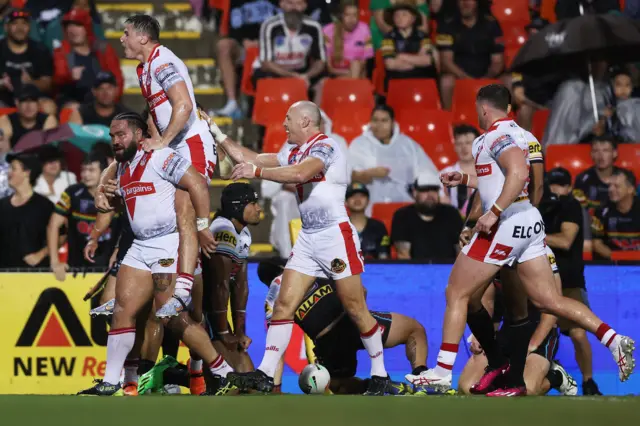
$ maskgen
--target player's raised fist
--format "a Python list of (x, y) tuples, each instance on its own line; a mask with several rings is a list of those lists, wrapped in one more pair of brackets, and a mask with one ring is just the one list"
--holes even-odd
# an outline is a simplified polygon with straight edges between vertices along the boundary
[(451, 172), (445, 172), (440, 174), (440, 179), (443, 185), (450, 187), (454, 187), (460, 185), (462, 182), (462, 177), (463, 177), (462, 173), (455, 171)]
[(250, 163), (242, 163), (235, 165), (232, 172), (231, 179), (235, 181), (245, 178), (250, 179), (255, 178), (256, 166)]
[(101, 213), (108, 213), (114, 210), (114, 208), (110, 203), (105, 193), (103, 192), (99, 192), (96, 194), (95, 201), (94, 199), (96, 209)]

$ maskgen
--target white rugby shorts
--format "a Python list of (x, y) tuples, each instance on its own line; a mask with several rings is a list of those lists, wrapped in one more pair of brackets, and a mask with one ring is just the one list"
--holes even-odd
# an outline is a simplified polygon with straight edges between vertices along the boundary
[(285, 268), (294, 270), (309, 276), (328, 278), (337, 280), (364, 272), (364, 262), (359, 239), (356, 229), (349, 221), (337, 224), (319, 232), (311, 233), (306, 233), (304, 229), (300, 231)]
[(509, 217), (500, 217), (497, 229), (488, 235), (476, 233), (462, 251), (465, 255), (482, 262), (502, 266), (506, 265), (511, 266), (516, 262), (522, 263), (540, 256), (546, 256), (545, 234), (543, 220), (537, 208), (532, 207), (524, 211), (513, 212)]
[(135, 239), (125, 256), (122, 264), (137, 269), (151, 272), (152, 274), (161, 273), (169, 273), (173, 274), (177, 273), (178, 267), (178, 254), (179, 236), (178, 231), (167, 235), (146, 240), (141, 240)]
[(187, 137), (173, 148), (179, 155), (188, 160), (191, 164), (200, 174), (204, 176), (208, 185), (213, 177), (216, 161), (215, 142), (210, 132), (206, 131)]

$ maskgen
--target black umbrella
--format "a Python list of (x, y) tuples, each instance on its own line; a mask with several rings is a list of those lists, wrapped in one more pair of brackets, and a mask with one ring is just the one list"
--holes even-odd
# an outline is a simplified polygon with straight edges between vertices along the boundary
[(605, 14), (607, 15), (585, 15), (570, 19), (563, 20), (547, 26), (539, 32), (530, 37), (526, 43), (521, 47), (511, 66), (512, 71), (518, 72), (529, 75), (538, 75), (547, 73), (553, 69), (584, 67), (585, 59), (605, 60), (609, 62), (622, 63), (640, 60), (640, 23), (636, 21), (621, 15)]
[[(564, 70), (588, 67), (589, 73), (589, 81), (595, 121), (598, 120), (594, 85), (590, 64), (590, 60), (604, 60), (610, 63), (624, 63), (640, 60), (640, 23), (625, 16), (614, 14), (604, 15), (584, 15), (574, 18), (562, 20), (546, 27), (529, 38), (519, 51), (511, 66), (511, 70), (532, 76), (541, 75), (560, 69)], [(583, 13), (582, 4), (579, 10)]]

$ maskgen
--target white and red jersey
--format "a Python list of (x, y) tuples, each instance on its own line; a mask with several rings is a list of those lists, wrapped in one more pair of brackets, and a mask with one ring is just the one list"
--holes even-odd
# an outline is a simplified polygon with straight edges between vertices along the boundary
[(139, 149), (134, 157), (130, 162), (118, 164), (117, 174), (118, 184), (118, 193), (123, 197), (130, 224), (136, 239), (143, 240), (166, 235), (175, 232), (177, 228), (175, 208), (175, 200), (176, 186), (191, 165), (172, 148), (165, 148), (160, 150), (148, 152)]
[[(512, 119), (506, 118), (496, 121), (485, 133), (474, 140), (472, 150), (475, 161), (476, 172), (478, 181), (478, 191), (480, 195), (484, 212), (488, 211), (498, 198), (503, 189), (505, 181), (505, 174), (498, 162), (499, 157), (508, 149), (517, 149), (521, 151), (528, 166), (530, 165), (529, 144), (533, 135), (520, 127)], [(528, 199), (528, 191), (529, 177), (517, 199), (519, 202), (510, 205), (503, 214), (507, 216), (513, 212), (526, 210), (533, 207)]]
[(187, 67), (172, 51), (161, 45), (156, 45), (146, 62), (138, 65), (137, 72), (142, 93), (146, 100), (152, 117), (160, 133), (163, 134), (169, 125), (173, 109), (167, 94), (170, 88), (180, 82), (185, 82), (192, 103), (193, 109), (185, 127), (168, 145), (180, 152), (182, 156), (188, 159), (200, 173), (211, 179), (215, 165), (215, 141), (210, 132), (208, 123), (201, 117), (197, 110), (193, 86)]
[(324, 164), (323, 170), (307, 182), (297, 185), (296, 195), (298, 201), (303, 230), (308, 233), (314, 233), (349, 220), (344, 203), (345, 199), (346, 188), (350, 180), (347, 163), (346, 153), (341, 150), (338, 143), (324, 134), (319, 133), (300, 146), (291, 145), (290, 149), (281, 150), (278, 154), (279, 163), (283, 166), (299, 164), (309, 157), (320, 159)]

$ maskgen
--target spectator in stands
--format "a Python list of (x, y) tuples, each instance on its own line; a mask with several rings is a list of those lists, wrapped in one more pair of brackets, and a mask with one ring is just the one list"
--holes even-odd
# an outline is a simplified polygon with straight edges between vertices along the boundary
[(421, 16), (416, 8), (407, 4), (399, 4), (387, 10), (385, 14), (393, 29), (383, 38), (381, 50), (384, 60), (386, 74), (385, 89), (388, 85), (388, 81), (392, 79), (417, 78), (437, 78), (439, 71), (439, 60), (438, 53), (431, 43), (428, 35), (417, 28)]
[(109, 127), (113, 118), (120, 113), (129, 110), (121, 104), (116, 102), (117, 94), (117, 82), (115, 76), (111, 73), (107, 71), (102, 71), (97, 74), (94, 82), (92, 92), (94, 98), (90, 101), (85, 103), (77, 110), (74, 109), (70, 117), (69, 121), (77, 124), (97, 124)]
[[(68, 13), (71, 9), (76, 8), (88, 11), (91, 15), (92, 21), (92, 30), (96, 37), (101, 40), (106, 40), (100, 14), (97, 10), (95, 0), (73, 0), (73, 3), (69, 4), (63, 9), (61, 9), (64, 14)], [(59, 16), (47, 24), (43, 38), (43, 42), (50, 52), (61, 46), (64, 38), (63, 17)]]
[(438, 25), (436, 43), (440, 51), (443, 74), (440, 81), (440, 88), (444, 109), (451, 109), (455, 79), (486, 78), (497, 78), (504, 70), (504, 47), (503, 34), (499, 24), (489, 11), (489, 5), (487, 0), (458, 0), (458, 14), (453, 18), (446, 20)]
[[(413, 140), (400, 132), (399, 127), (395, 122), (393, 109), (385, 105), (378, 105), (373, 109), (369, 126), (362, 135), (353, 140), (349, 147), (348, 154), (354, 172), (352, 176), (355, 181), (369, 185), (371, 203), (402, 202), (408, 202), (412, 200), (408, 187), (413, 183), (420, 173), (431, 174), (434, 178), (438, 178), (438, 170), (422, 148)], [(371, 214), (369, 208), (366, 214)]]
[(9, 175), (10, 165), (7, 160), (7, 154), (10, 150), (10, 144), (9, 139), (5, 137), (4, 133), (0, 128), (0, 199), (8, 196), (13, 194), (13, 190), (11, 188), (9, 184)]
[(611, 80), (611, 93), (610, 104), (606, 106), (599, 119), (593, 128), (593, 135), (597, 136), (610, 135), (622, 142), (637, 142), (637, 136), (640, 129), (634, 128), (634, 122), (638, 121), (637, 98), (635, 103), (626, 104), (626, 100), (632, 102), (633, 83), (631, 75), (626, 69), (616, 69), (613, 73)]
[(104, 158), (107, 164), (111, 164), (114, 160), (114, 154), (111, 143), (105, 142), (96, 142), (93, 146), (89, 154), (89, 156), (93, 157)]
[[(81, 172), (81, 182), (70, 186), (66, 188), (57, 204), (48, 224), (47, 241), (52, 270), (57, 280), (64, 281), (68, 269), (94, 266), (106, 268), (115, 245), (117, 230), (109, 228), (101, 236), (99, 240), (99, 248), (93, 263), (86, 261), (83, 254), (84, 249), (96, 220), (97, 210), (93, 201), (102, 171), (107, 167), (106, 158), (90, 155), (83, 161)], [(59, 245), (60, 232), (64, 225), (67, 229), (68, 255), (67, 263), (60, 262), (57, 256)], [(114, 225), (119, 221), (113, 221)]]
[(0, 268), (16, 268), (49, 267), (48, 252), (46, 245), (46, 227), (54, 207), (52, 203), (32, 190), (40, 169), (39, 161), (33, 156), (22, 154), (10, 154), (7, 159), (11, 166), (9, 177), (9, 184), (15, 192), (13, 195), (0, 200), (0, 255)]
[(324, 27), (325, 42), (328, 56), (327, 64), (330, 77), (364, 78), (366, 73), (366, 61), (374, 56), (369, 27), (364, 23), (359, 21), (358, 8), (356, 1), (346, 1), (341, 4), (338, 20)]
[[(0, 0), (0, 38), (4, 38), (6, 36), (5, 29), (5, 24), (10, 15), (16, 10), (12, 5), (12, 0)], [(37, 42), (42, 42), (42, 38), (38, 29), (36, 25), (31, 25), (29, 31), (29, 38)]]
[(237, 69), (238, 61), (244, 56), (242, 51), (252, 47), (257, 47), (262, 23), (278, 13), (277, 0), (238, 0), (230, 3), (229, 37), (223, 37), (218, 40), (216, 46), (216, 60), (221, 73), (222, 82), (228, 102), (216, 114), (235, 118), (240, 118), (242, 114), (237, 99)]
[[(472, 153), (472, 149), (473, 141), (480, 135), (475, 127), (465, 124), (454, 126), (454, 147), (459, 160), (453, 165), (447, 167), (440, 172), (443, 173), (456, 171), (465, 173), (473, 176), (476, 174), (475, 167), (475, 160)], [(474, 190), (464, 185), (460, 185), (452, 188), (444, 188), (442, 194), (444, 194), (452, 206), (456, 208), (464, 215), (467, 209), (467, 205)]]
[(451, 260), (455, 259), (458, 251), (458, 238), (463, 226), (462, 217), (454, 207), (440, 203), (439, 193), (441, 189), (439, 177), (427, 172), (419, 174), (412, 191), (415, 203), (397, 210), (393, 216), (392, 225), (391, 239), (397, 251), (398, 259), (428, 260), (432, 259)]
[(45, 114), (38, 111), (39, 107), (40, 92), (36, 86), (32, 85), (23, 85), (20, 90), (16, 93), (16, 103), (17, 111), (8, 115), (0, 116), (0, 129), (2, 129), (5, 137), (9, 139), (12, 149), (24, 135), (33, 130), (46, 130), (54, 128), (58, 125), (57, 119), (52, 115)]
[(323, 34), (320, 24), (305, 16), (304, 12), (307, 6), (306, 0), (280, 0), (281, 13), (263, 22), (260, 31), (260, 67), (254, 70), (252, 77), (255, 85), (258, 79), (269, 77), (278, 78), (300, 78), (320, 96), (321, 90), (319, 83), (325, 72), (326, 64), (326, 59)]
[(119, 100), (123, 90), (123, 79), (118, 57), (113, 48), (105, 41), (96, 39), (93, 33), (91, 16), (86, 10), (78, 9), (73, 9), (63, 16), (63, 25), (65, 33), (65, 38), (60, 47), (54, 50), (54, 83), (58, 87), (60, 95), (59, 104), (70, 107), (77, 107), (88, 99), (97, 75), (101, 71), (110, 71), (116, 78), (118, 89), (117, 99)]
[(390, 240), (385, 225), (381, 222), (375, 219), (368, 217), (365, 212), (369, 204), (369, 192), (365, 185), (354, 181), (347, 189), (346, 194), (346, 204), (349, 214), (349, 219), (356, 229), (358, 233), (360, 241), (362, 253), (365, 259), (385, 259), (389, 258), (390, 252)]
[(576, 176), (573, 194), (583, 207), (586, 208), (591, 216), (595, 213), (595, 209), (605, 204), (609, 199), (609, 185), (612, 176), (620, 170), (614, 163), (617, 159), (618, 154), (616, 141), (609, 135), (605, 135), (594, 139), (591, 144), (591, 157), (595, 165)]
[(42, 165), (42, 173), (38, 178), (34, 187), (34, 191), (46, 197), (54, 204), (58, 202), (65, 189), (70, 186), (77, 183), (77, 179), (75, 174), (71, 172), (62, 169), (62, 165), (64, 158), (63, 154), (56, 146), (50, 145), (44, 145), (39, 152), (39, 159)]
[(619, 169), (610, 180), (609, 193), (609, 201), (597, 209), (593, 221), (593, 231), (594, 235), (593, 248), (595, 254), (599, 257), (605, 259), (610, 259), (613, 251), (636, 251), (640, 250), (640, 210), (640, 204), (635, 193), (636, 180), (634, 174), (629, 170)]
[(429, 23), (429, 6), (426, 0), (371, 0), (369, 8), (372, 12), (371, 20), (370, 24), (372, 37), (373, 46), (375, 50), (380, 49), (385, 35), (392, 31), (392, 25), (385, 17), (385, 11), (390, 8), (395, 4), (409, 4), (415, 6), (420, 14), (420, 21), (418, 29), (427, 35), (429, 32), (428, 21)]
[(52, 57), (42, 44), (27, 37), (31, 26), (31, 18), (28, 12), (19, 10), (14, 10), (5, 17), (6, 36), (0, 42), (0, 101), (4, 106), (11, 107), (15, 105), (15, 94), (24, 85), (33, 84), (40, 90), (41, 96), (39, 100), (40, 108), (49, 114), (56, 114), (56, 105), (50, 97), (52, 86)]

